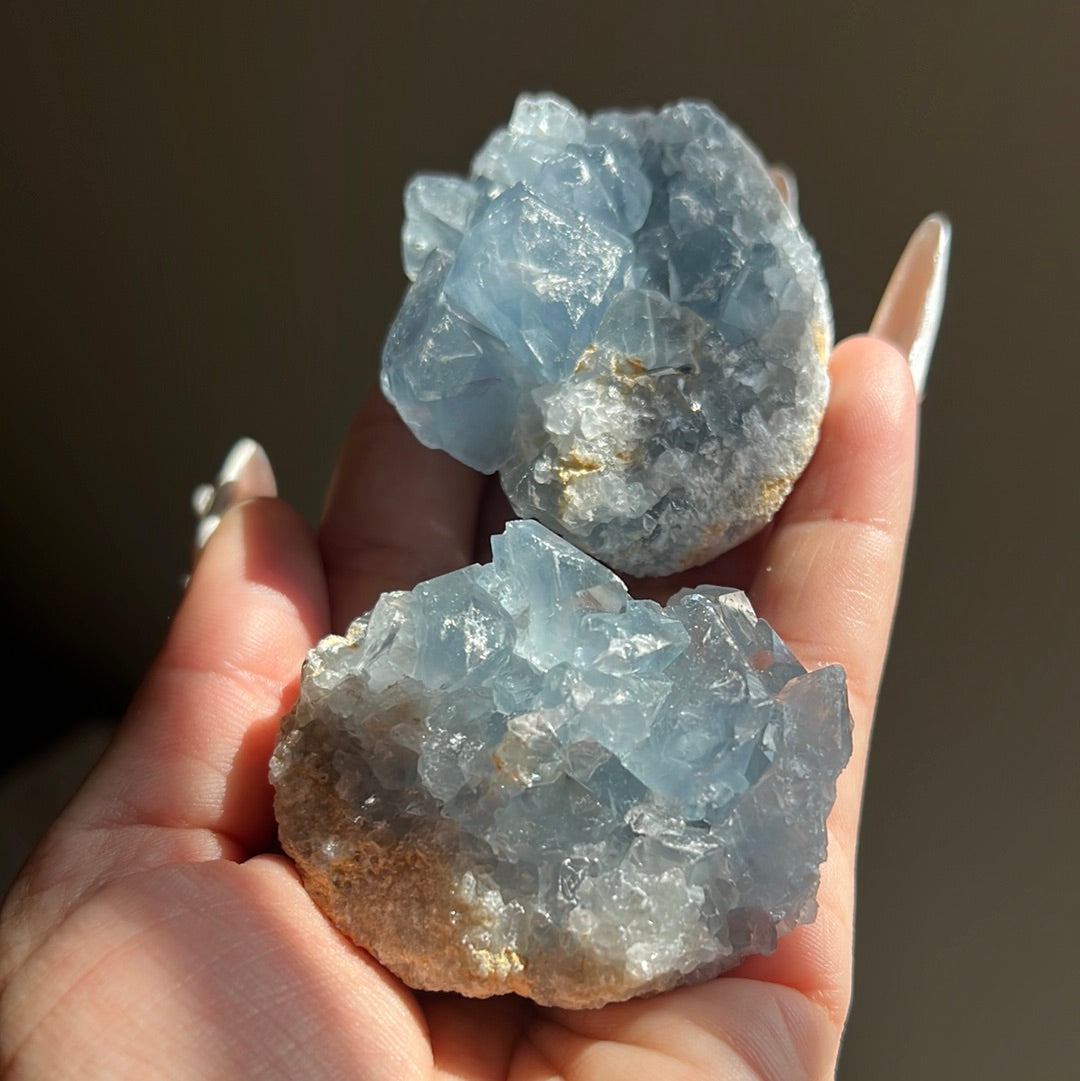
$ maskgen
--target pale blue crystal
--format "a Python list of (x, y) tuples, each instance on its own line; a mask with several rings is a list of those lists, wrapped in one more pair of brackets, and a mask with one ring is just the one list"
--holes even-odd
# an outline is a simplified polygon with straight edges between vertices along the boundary
[(473, 159), (470, 179), (418, 175), (406, 187), (402, 250), (406, 272), (413, 280), (384, 349), (383, 388), (419, 439), (485, 472), (498, 472), (515, 512), (541, 521), (612, 566), (636, 574), (661, 574), (700, 563), (749, 536), (774, 514), (812, 453), (827, 394), (825, 363), (833, 334), (826, 290), (816, 251), (773, 185), (758, 154), (737, 129), (706, 103), (682, 102), (656, 112), (583, 114), (551, 94), (519, 97), (508, 125), (494, 132)]
[(438, 251), (446, 258), (453, 257), (481, 197), (474, 184), (456, 176), (420, 175), (411, 179), (406, 187), (404, 200), (406, 216), (402, 232), (402, 260), (407, 276), (415, 281), (432, 251)]
[(652, 188), (630, 152), (618, 146), (581, 145), (573, 144), (541, 167), (530, 187), (539, 198), (554, 205), (564, 204), (580, 215), (629, 237), (641, 227), (649, 210)]
[(483, 471), (493, 471), (511, 452), (521, 397), (517, 367), (504, 343), (464, 317), (448, 303), (442, 291), (451, 261), (442, 250), (430, 251), (389, 335), (383, 353), (382, 384), (408, 425), (425, 432), (437, 446), (453, 441), (456, 456), (468, 466)]
[[(489, 994), (512, 989), (556, 1005), (593, 1005), (708, 977), (774, 945), (777, 936), (812, 917), (836, 778), (849, 756), (851, 725), (842, 669), (805, 670), (740, 592), (710, 586), (677, 594), (666, 606), (632, 599), (614, 573), (535, 522), (516, 521), (493, 541), (493, 563), (466, 568), (383, 598), (344, 638), (327, 638), (308, 657), (296, 711), (285, 721), (272, 766), (282, 840), (307, 876), (338, 883), (328, 908), (347, 931), (413, 986)], [(401, 897), (393, 893), (415, 866), (421, 876)], [(350, 870), (358, 859), (375, 869), (361, 881)], [(312, 777), (332, 795), (311, 794)]]
[(571, 372), (575, 359), (590, 341), (608, 300), (622, 285), (634, 251), (630, 240), (601, 224), (582, 217), (569, 208), (550, 204), (517, 184), (490, 202), (461, 242), (444, 287), (447, 300), (463, 314), (506, 343), (512, 355), (525, 367), (526, 380), (534, 385), (563, 378)]

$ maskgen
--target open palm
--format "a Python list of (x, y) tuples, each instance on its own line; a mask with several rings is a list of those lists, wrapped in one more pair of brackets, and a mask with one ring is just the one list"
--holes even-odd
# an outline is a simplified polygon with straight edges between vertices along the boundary
[(198, 565), (170, 636), (105, 758), (40, 847), (6, 901), (0, 957), (2, 1066), (9, 1078), (310, 1078), (630, 1081), (634, 1079), (823, 1078), (831, 1076), (849, 1001), (855, 840), (870, 727), (895, 601), (909, 515), (915, 455), (916, 398), (903, 356), (880, 341), (864, 337), (841, 344), (831, 362), (833, 390), (818, 452), (773, 526), (762, 536), (711, 564), (670, 580), (632, 583), (635, 592), (663, 598), (676, 587), (710, 582), (742, 586), (807, 668), (838, 661), (847, 668), (855, 730), (855, 755), (839, 782), (815, 923), (795, 930), (768, 958), (752, 958), (732, 973), (702, 985), (586, 1012), (541, 1008), (513, 996), (487, 1001), (412, 992), (334, 929), (309, 899), (289, 861), (274, 853), (274, 826), (266, 771), (278, 721), (294, 699), (302, 655), (320, 636), (370, 607), (377, 596), (479, 559), (506, 510), (482, 479), (442, 454), (419, 447), (380, 398), (364, 406), (343, 451), (318, 539), (289, 507), (273, 497), (244, 501), (227, 512)]

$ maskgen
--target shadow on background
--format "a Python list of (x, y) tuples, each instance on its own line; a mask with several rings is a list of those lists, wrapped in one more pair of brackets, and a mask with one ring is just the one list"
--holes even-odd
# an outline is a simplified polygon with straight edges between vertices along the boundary
[(1080, 391), (1075, 342), (1078, 147), (1075, 124), (1080, 8), (1067, 0), (1017, 6), (959, 3), (768, 5), (579, 3), (439, 5), (402, 1), (373, 8), (194, 4), (64, 10), (53, 4), (8, 4), (0, 14), (4, 393), (0, 402), (0, 479), (7, 507), (0, 542), (8, 665), (39, 687), (24, 749), (41, 751), (89, 717), (117, 716), (166, 630), (188, 559), (191, 487), (211, 476), (234, 438), (251, 434), (269, 448), (283, 494), (314, 519), (339, 438), (374, 371), (381, 340), (403, 288), (397, 248), (402, 183), (413, 170), (460, 170), (521, 89), (556, 89), (587, 109), (709, 97), (799, 177), (803, 217), (824, 254), (841, 335), (864, 328), (908, 232), (932, 209), (953, 216), (955, 243), (951, 292), (923, 417), (921, 484), (905, 589), (876, 735), (862, 848), (856, 1003), (841, 1078), (1074, 1078), (1078, 801), (1077, 561), (1066, 539), (1076, 521), (1075, 418)]

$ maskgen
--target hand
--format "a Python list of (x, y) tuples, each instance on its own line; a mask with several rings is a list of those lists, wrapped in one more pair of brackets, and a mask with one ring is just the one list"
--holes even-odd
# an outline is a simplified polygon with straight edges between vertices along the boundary
[(937, 273), (925, 279), (925, 253), (909, 247), (871, 336), (841, 343), (831, 359), (832, 395), (816, 455), (770, 530), (741, 548), (674, 580), (633, 583), (637, 592), (661, 597), (683, 584), (740, 584), (805, 665), (845, 664), (855, 724), (854, 755), (838, 785), (816, 921), (783, 938), (777, 951), (703, 985), (585, 1012), (543, 1008), (513, 997), (484, 1001), (412, 992), (339, 934), (309, 899), (289, 861), (276, 854), (267, 766), (279, 718), (293, 702), (303, 653), (321, 636), (370, 607), (381, 591), (409, 586), (482, 557), (506, 510), (481, 477), (416, 443), (379, 397), (365, 404), (342, 453), (318, 539), (273, 492), (272, 474), (253, 457), (231, 490), (234, 498), (204, 550), (170, 634), (106, 756), (39, 847), (6, 900), (0, 944), (0, 1066), (9, 1078), (262, 1078), (467, 1079), (766, 1078), (781, 1081), (832, 1076), (850, 996), (855, 841), (870, 729), (896, 598), (912, 497), (916, 433), (916, 394), (905, 356), (881, 338), (928, 350), (937, 321), (925, 322), (927, 283), (943, 276), (946, 227), (939, 226)]

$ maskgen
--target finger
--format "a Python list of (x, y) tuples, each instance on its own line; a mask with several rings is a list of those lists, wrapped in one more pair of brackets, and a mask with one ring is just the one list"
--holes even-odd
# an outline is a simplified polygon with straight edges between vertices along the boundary
[(382, 591), (413, 588), (418, 582), (472, 563), (477, 516), (485, 478), (442, 452), (421, 446), (380, 393), (373, 393), (362, 406), (349, 433), (334, 474), (318, 538), (329, 581), (332, 625), (339, 632), (354, 618), (370, 609)]
[(913, 495), (917, 411), (914, 388), (905, 358), (886, 343), (860, 337), (838, 345), (831, 362), (832, 392), (815, 456), (780, 513), (749, 594), (755, 606), (808, 668), (841, 662), (847, 671), (850, 705), (854, 722), (852, 759), (838, 780), (836, 801), (828, 823), (828, 858), (823, 867), (815, 922), (797, 928), (772, 956), (751, 958), (740, 966), (739, 975), (793, 986), (825, 1008), (839, 1030), (849, 1006), (854, 895), (854, 851), (872, 718), (896, 602)]
[(474, 553), (476, 562), (485, 563), (492, 561), (491, 537), (503, 534), (508, 522), (517, 518), (499, 482), (498, 476), (487, 478), (483, 488), (477, 519)]
[[(328, 629), (325, 584), (315, 541), (308, 526), (285, 504), (268, 498), (229, 509), (205, 549), (164, 646), (137, 695), (110, 749), (47, 839), (48, 857), (38, 861), (43, 874), (68, 882), (67, 894), (127, 871), (169, 862), (223, 858), (240, 859), (267, 846), (274, 832), (267, 766), (280, 717), (292, 704), (305, 651)], [(29, 883), (30, 890), (46, 890), (52, 883), (40, 881)]]
[(696, 589), (705, 583), (719, 584), (747, 591), (756, 574), (764, 552), (770, 541), (773, 526), (770, 522), (763, 529), (743, 543), (702, 565), (661, 577), (645, 578), (625, 577), (630, 594), (639, 599), (650, 599), (666, 605), (673, 594), (682, 589)]
[(866, 337), (842, 342), (831, 361), (832, 391), (817, 451), (779, 514), (750, 591), (755, 606), (809, 668), (840, 661), (847, 670), (850, 693), (860, 712), (860, 752), (864, 755), (866, 730), (877, 693), (896, 601), (913, 495), (917, 410), (912, 382), (903, 356), (886, 344)]

